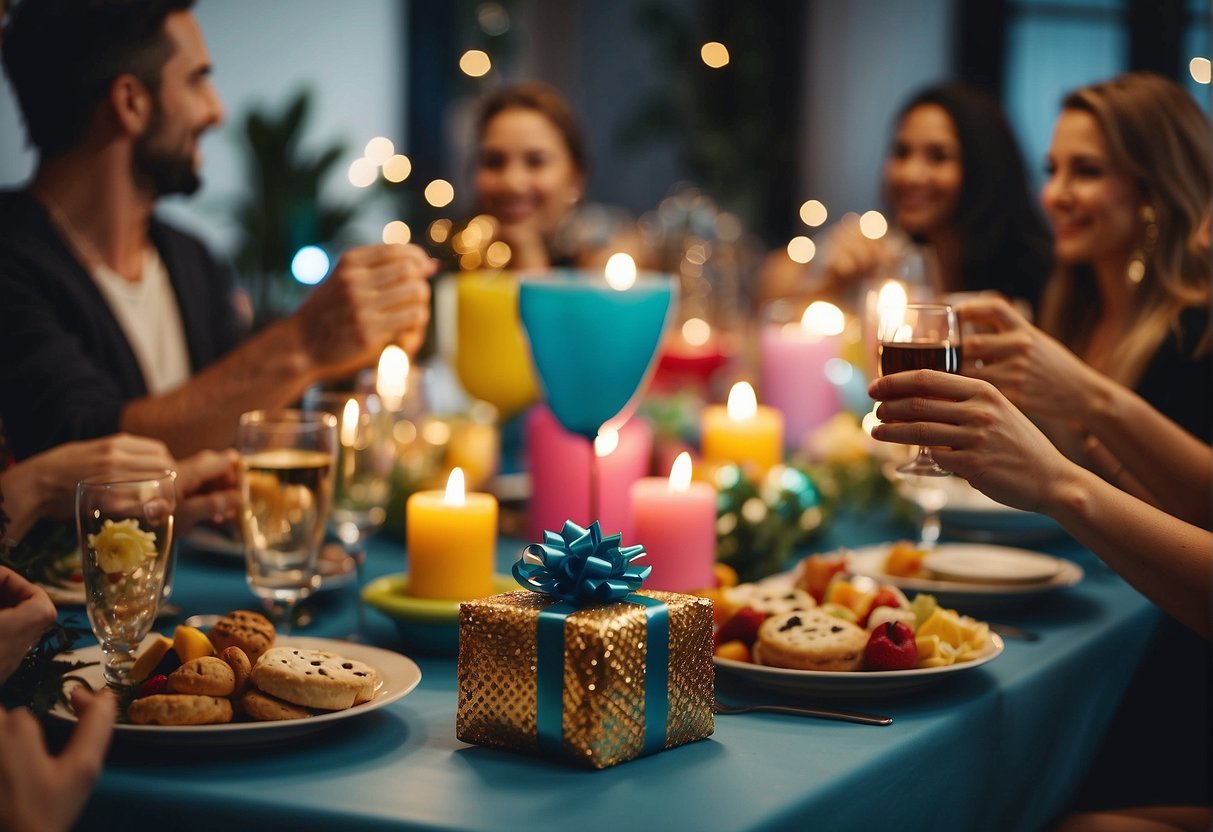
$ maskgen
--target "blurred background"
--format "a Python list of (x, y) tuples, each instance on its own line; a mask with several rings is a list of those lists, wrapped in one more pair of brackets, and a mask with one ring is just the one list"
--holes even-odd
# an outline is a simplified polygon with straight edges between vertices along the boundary
[[(894, 112), (910, 91), (946, 77), (973, 82), (1000, 95), (1024, 147), (1027, 164), (1039, 181), (1045, 149), (1063, 91), (1129, 69), (1151, 69), (1182, 80), (1208, 109), (1210, 6), (1207, 0), (625, 0), (608, 4), (589, 0), (357, 0), (338, 6), (325, 0), (200, 0), (195, 10), (210, 47), (228, 120), (204, 139), (204, 189), (192, 198), (165, 201), (163, 211), (232, 259), (240, 272), (294, 270), (304, 281), (322, 278), (324, 266), (295, 259), (309, 245), (325, 251), (388, 237), (428, 244), (435, 219), (466, 217), (471, 108), (477, 95), (505, 81), (542, 78), (567, 94), (591, 141), (590, 200), (624, 208), (637, 218), (657, 207), (680, 182), (708, 195), (772, 249), (815, 231), (800, 220), (799, 207), (809, 198), (824, 202), (830, 218), (881, 207), (877, 183)], [(34, 165), (11, 93), (0, 85), (0, 187), (25, 182)], [(359, 161), (374, 154), (404, 156), (389, 168)]]

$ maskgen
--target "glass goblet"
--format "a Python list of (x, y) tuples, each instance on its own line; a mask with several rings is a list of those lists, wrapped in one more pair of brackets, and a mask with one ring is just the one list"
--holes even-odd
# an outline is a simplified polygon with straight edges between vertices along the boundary
[[(961, 361), (960, 335), (954, 308), (945, 304), (907, 304), (903, 308), (882, 314), (879, 324), (879, 362), (881, 375), (919, 369), (929, 369), (958, 374)], [(924, 476), (950, 476), (949, 472), (940, 467), (933, 458), (928, 447), (920, 446), (916, 459), (898, 469), (902, 474)]]
[(338, 442), (336, 417), (332, 414), (288, 410), (280, 411), (253, 411), (242, 415), (237, 431), (236, 448), (241, 457), (240, 484), (242, 499), (242, 524), (247, 583), (278, 622), (283, 632), (290, 632), (295, 605), (319, 586), (317, 561), (332, 500)]
[(170, 567), (176, 506), (175, 471), (166, 471), (160, 476), (78, 482), (76, 493), (76, 519), (81, 552), (87, 616), (103, 652), (105, 681), (115, 685), (128, 684), (134, 653), (151, 628), (163, 598)]
[[(543, 277), (523, 279), (519, 291), (519, 311), (530, 345), (530, 352), (549, 407), (564, 429), (582, 436), (591, 444), (605, 424), (624, 421), (636, 397), (650, 377), (661, 340), (677, 298), (677, 288), (671, 275), (655, 274), (607, 275), (560, 269)], [(597, 454), (590, 453), (590, 521), (597, 518)]]
[(355, 565), (357, 581), (355, 586), (358, 622), (355, 638), (363, 637), (365, 621), (360, 588), (365, 578), (365, 540), (383, 524), (391, 491), (391, 476), (395, 461), (394, 418), (375, 393), (341, 392), (319, 392), (306, 399), (309, 411), (333, 413), (338, 419), (338, 443), (334, 490), (328, 524), (329, 531), (336, 536)]

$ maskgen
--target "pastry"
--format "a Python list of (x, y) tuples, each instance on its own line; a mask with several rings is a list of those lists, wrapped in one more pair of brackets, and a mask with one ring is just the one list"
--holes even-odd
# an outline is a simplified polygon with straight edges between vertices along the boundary
[(128, 717), (132, 723), (140, 725), (194, 725), (224, 723), (230, 722), (233, 716), (233, 709), (229, 700), (220, 697), (184, 694), (157, 694), (134, 700), (129, 706)]
[(736, 608), (748, 606), (761, 613), (771, 615), (798, 610), (808, 610), (816, 607), (816, 602), (810, 594), (803, 589), (795, 587), (774, 588), (760, 584), (744, 583), (726, 590), (727, 599)]
[(308, 709), (276, 698), (255, 688), (249, 688), (239, 700), (241, 709), (251, 718), (258, 721), (272, 721), (298, 719), (309, 717), (311, 713)]
[(218, 653), (230, 646), (240, 647), (254, 665), (262, 654), (273, 646), (276, 634), (273, 624), (262, 614), (244, 609), (231, 612), (216, 622), (210, 633), (210, 639)]
[(223, 649), (218, 656), (232, 669), (234, 677), (234, 690), (233, 695), (238, 697), (243, 693), (248, 685), (253, 665), (243, 650), (234, 646)]
[(278, 647), (267, 651), (256, 663), (252, 672), (252, 681), (260, 690), (297, 705), (322, 710), (341, 710), (371, 699), (376, 685), (376, 672), (369, 665), (321, 651), (298, 648)]
[(235, 690), (235, 680), (232, 668), (222, 659), (212, 656), (205, 656), (188, 661), (168, 676), (167, 687), (170, 692), (175, 693), (225, 697), (231, 695)]
[(861, 669), (868, 634), (856, 625), (818, 610), (787, 612), (768, 618), (759, 629), (758, 639), (754, 647), (754, 660), (759, 663), (770, 666), (805, 670), (828, 671), (848, 671)]

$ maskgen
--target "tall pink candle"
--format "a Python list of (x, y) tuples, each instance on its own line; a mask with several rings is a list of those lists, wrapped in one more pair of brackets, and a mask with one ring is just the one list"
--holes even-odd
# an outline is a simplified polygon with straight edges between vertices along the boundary
[(691, 462), (689, 454), (683, 452), (675, 462), (669, 478), (647, 477), (633, 483), (630, 493), (635, 530), (634, 538), (623, 542), (643, 544), (648, 555), (639, 563), (652, 566), (652, 572), (645, 584), (646, 588), (683, 592), (713, 586), (716, 545), (716, 491), (709, 483), (691, 481)]
[(838, 390), (826, 375), (826, 365), (832, 359), (838, 358), (841, 346), (840, 335), (844, 322), (841, 312), (834, 305), (813, 303), (807, 308), (801, 321), (767, 324), (760, 334), (761, 371), (760, 378), (762, 395), (765, 403), (783, 413), (785, 422), (784, 442), (788, 449), (796, 449), (806, 436), (839, 411), (841, 402)]
[(598, 458), (598, 516), (591, 517), (589, 485), (591, 446), (584, 438), (564, 430), (546, 406), (536, 406), (527, 414), (526, 431), (527, 456), (532, 490), (529, 506), (528, 539), (540, 541), (544, 530), (558, 531), (568, 519), (585, 526), (599, 519), (604, 534), (622, 533), (625, 545), (633, 538), (632, 506), (629, 494), (631, 484), (649, 472), (653, 443), (653, 429), (642, 419), (633, 416), (618, 430), (618, 445), (608, 454)]

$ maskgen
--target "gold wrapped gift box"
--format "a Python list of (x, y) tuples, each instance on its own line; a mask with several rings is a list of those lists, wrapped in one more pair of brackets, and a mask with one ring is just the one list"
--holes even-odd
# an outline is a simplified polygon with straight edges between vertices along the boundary
[[(622, 601), (608, 604), (594, 604), (570, 613), (563, 623), (564, 638), (560, 757), (595, 768), (605, 768), (645, 754), (645, 684), (648, 625), (645, 606)], [(550, 596), (522, 590), (460, 604), (457, 735), (462, 741), (529, 753), (543, 752), (538, 729), (537, 629), (540, 612), (556, 603)], [(666, 713), (664, 749), (711, 736), (714, 729), (714, 669), (712, 661), (712, 610), (710, 600), (656, 590), (636, 593), (666, 603), (669, 621), (667, 702), (647, 703), (652, 711)]]

